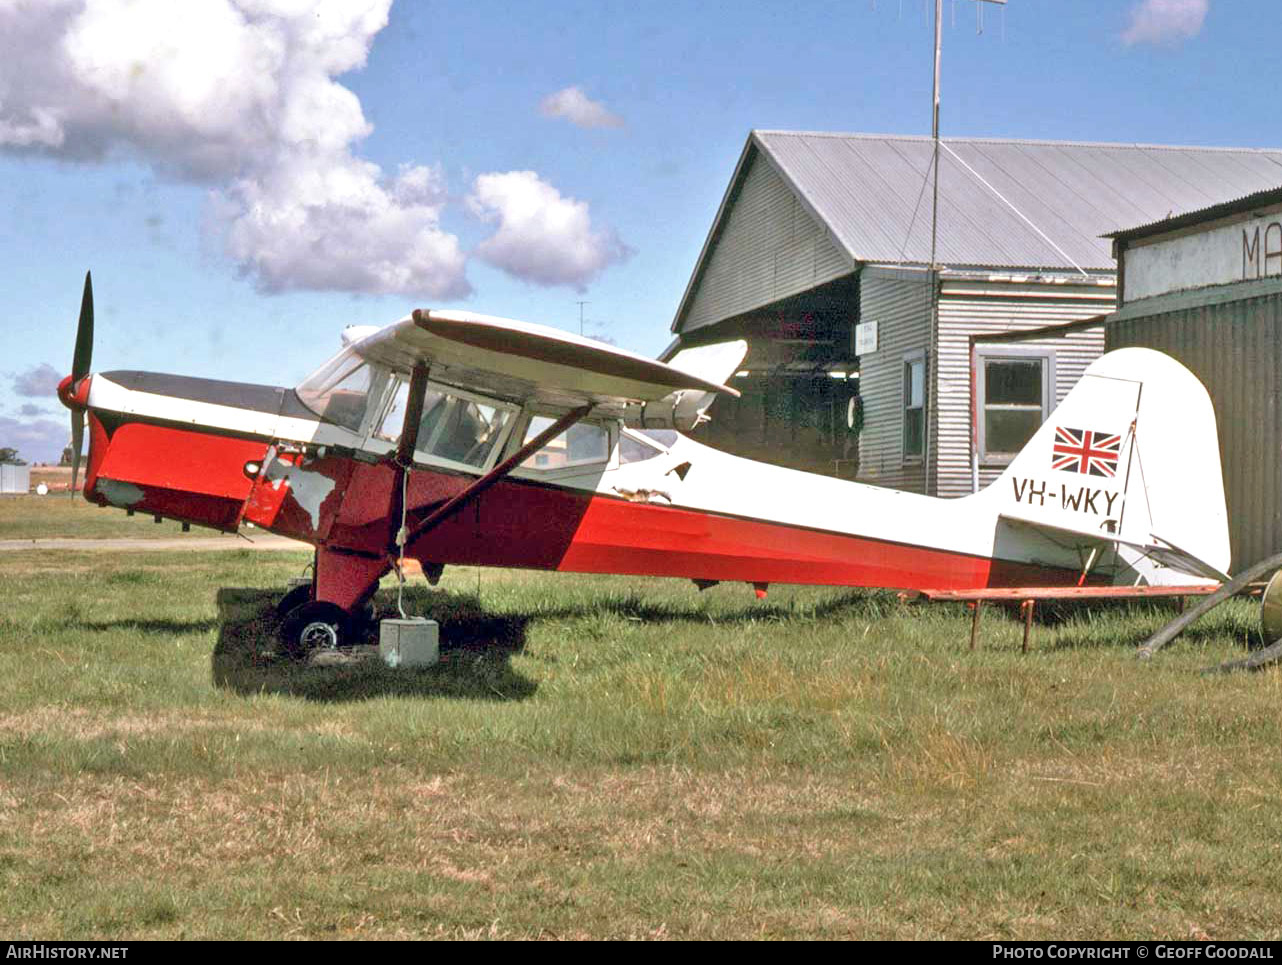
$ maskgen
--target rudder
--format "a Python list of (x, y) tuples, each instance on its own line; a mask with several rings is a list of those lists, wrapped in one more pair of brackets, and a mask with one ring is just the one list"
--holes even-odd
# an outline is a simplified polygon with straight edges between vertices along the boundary
[(1129, 348), (1105, 354), (1089, 366), (1084, 375), (985, 495), (999, 501), (1002, 516), (1038, 527), (1118, 540), (1118, 556), (1148, 582), (1171, 582), (1169, 568), (1206, 575), (1227, 569), (1230, 558), (1227, 519), (1214, 410), (1206, 390), (1192, 373), (1169, 356), (1149, 349)]

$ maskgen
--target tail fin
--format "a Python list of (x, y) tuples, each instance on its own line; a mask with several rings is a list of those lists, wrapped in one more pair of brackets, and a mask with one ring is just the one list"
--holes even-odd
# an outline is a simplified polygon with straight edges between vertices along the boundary
[[(747, 342), (742, 339), (681, 349), (668, 361), (668, 365), (710, 382), (725, 385), (742, 364), (748, 349)], [(708, 419), (706, 412), (717, 397), (713, 392), (685, 392), (677, 403), (678, 423), (682, 426), (692, 427)]]
[(1041, 531), (1047, 540), (1064, 547), (1066, 537), (1081, 536), (1113, 549), (1116, 579), (1168, 584), (1188, 581), (1185, 576), (1220, 579), (1230, 563), (1230, 551), (1220, 458), (1213, 408), (1207, 392), (1194, 375), (1170, 357), (1148, 349), (1130, 348), (1108, 353), (1096, 361), (985, 495), (998, 501), (1002, 518)]

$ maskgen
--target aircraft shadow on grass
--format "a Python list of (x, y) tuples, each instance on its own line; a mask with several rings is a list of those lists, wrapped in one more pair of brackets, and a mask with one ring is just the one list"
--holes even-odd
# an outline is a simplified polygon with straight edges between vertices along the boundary
[[(1045, 638), (1034, 646), (1047, 650), (1080, 650), (1106, 648), (1136, 648), (1145, 642), (1162, 625), (1176, 618), (1180, 612), (1172, 600), (1092, 600), (1088, 602), (1074, 601), (1042, 601), (1034, 611), (1034, 626), (1057, 631), (1053, 638)], [(1180, 638), (1186, 646), (1200, 647), (1229, 635), (1242, 641), (1246, 650), (1255, 651), (1267, 645), (1257, 620), (1247, 620), (1228, 628), (1221, 619), (1205, 617), (1185, 629)], [(1017, 603), (985, 608), (1003, 612), (1011, 623), (1019, 623), (1023, 620)], [(1186, 606), (1193, 606), (1198, 600), (1191, 597), (1186, 600)], [(1096, 619), (1106, 623), (1103, 627), (1095, 625)], [(1151, 622), (1155, 616), (1159, 622), (1155, 625)]]
[(125, 618), (108, 621), (100, 621), (76, 619), (67, 623), (67, 627), (98, 632), (120, 629), (126, 629), (138, 635), (156, 635), (168, 637), (178, 634), (198, 633), (219, 627), (219, 621), (212, 619), (199, 619), (189, 620)]
[[(254, 588), (221, 588), (217, 595), (219, 635), (211, 660), (214, 684), (243, 694), (278, 693), (324, 702), (354, 701), (385, 696), (415, 696), (497, 701), (526, 699), (535, 692), (536, 684), (513, 669), (509, 658), (524, 648), (528, 617), (521, 615), (496, 615), (483, 612), (475, 598), (434, 592), (439, 601), (425, 600), (420, 592), (413, 599), (413, 612), (440, 621), (441, 662), (429, 668), (392, 670), (374, 655), (325, 665), (293, 659), (281, 651), (277, 636), (281, 621), (276, 612), (280, 591)], [(377, 600), (379, 615), (395, 615), (395, 601)], [(377, 644), (376, 628), (362, 643)]]
[[(386, 696), (402, 696), (490, 701), (524, 700), (534, 694), (538, 685), (512, 667), (510, 658), (524, 650), (529, 626), (537, 620), (558, 621), (594, 615), (614, 615), (655, 624), (715, 622), (722, 625), (845, 617), (883, 618), (901, 606), (892, 593), (852, 591), (807, 604), (750, 603), (738, 608), (709, 615), (695, 599), (685, 606), (628, 595), (510, 613), (487, 612), (477, 595), (414, 587), (406, 589), (406, 611), (436, 620), (440, 624), (441, 662), (431, 668), (391, 670), (375, 656), (323, 665), (293, 659), (282, 652), (278, 640), (277, 589), (225, 588), (218, 590), (218, 638), (211, 661), (214, 684), (243, 694), (278, 693), (321, 702), (347, 702)], [(1137, 646), (1153, 631), (1124, 619), (1145, 612), (1175, 615), (1174, 608), (1163, 604), (1093, 601), (1090, 611), (1110, 621), (1116, 629), (1108, 633), (1081, 620), (1082, 607), (1046, 603), (1034, 612), (1037, 626), (1058, 631), (1053, 639), (1040, 641), (1037, 649), (1064, 650)], [(1184, 635), (1188, 645), (1197, 646), (1227, 632), (1222, 625), (1201, 627), (1195, 624)], [(384, 590), (375, 599), (378, 616), (395, 616), (395, 595)], [(1240, 630), (1250, 651), (1264, 644), (1259, 629), (1244, 624)], [(991, 618), (1020, 622), (1018, 607), (993, 606)], [(376, 628), (362, 642), (377, 644)]]
[[(557, 621), (596, 614), (621, 616), (654, 624), (697, 623), (741, 624), (860, 614), (876, 619), (897, 606), (892, 594), (854, 591), (805, 605), (755, 603), (711, 617), (696, 601), (684, 607), (665, 602), (650, 602), (632, 595), (514, 613), (493, 613), (484, 609), (478, 596), (416, 587), (405, 590), (406, 611), (439, 622), (442, 661), (432, 668), (389, 670), (376, 657), (318, 666), (283, 654), (277, 636), (281, 621), (275, 610), (280, 590), (253, 588), (221, 588), (217, 595), (219, 634), (211, 662), (214, 684), (243, 694), (280, 693), (321, 701), (350, 701), (382, 696), (418, 696), (497, 701), (528, 699), (538, 686), (511, 666), (511, 656), (524, 650), (529, 625), (536, 620)], [(374, 608), (379, 616), (395, 616), (395, 594), (384, 591), (377, 595)], [(377, 644), (376, 628), (363, 642)]]

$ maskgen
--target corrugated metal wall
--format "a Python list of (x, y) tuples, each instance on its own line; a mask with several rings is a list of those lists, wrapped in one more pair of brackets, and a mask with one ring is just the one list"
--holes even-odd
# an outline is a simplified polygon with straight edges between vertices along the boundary
[(0, 469), (0, 493), (27, 493), (30, 488), (30, 467), (25, 465), (1, 464)]
[[(1065, 323), (1109, 312), (1115, 305), (1115, 287), (1110, 277), (1105, 284), (1070, 284), (1031, 279), (951, 279), (944, 276), (940, 298), (939, 339), (939, 404), (935, 438), (938, 496), (964, 496), (972, 491), (971, 456), (971, 405), (969, 339), (970, 334), (993, 334)], [(1102, 326), (1057, 337), (1018, 342), (1019, 347), (1046, 347), (1055, 351), (1055, 383), (1054, 404), (1058, 404), (1081, 377), (1085, 368), (1104, 351), (1104, 335)], [(987, 486), (1002, 472), (1002, 465), (980, 467), (980, 487)]]
[[(904, 362), (906, 354), (927, 348), (929, 337), (930, 287), (925, 273), (882, 272), (872, 269), (863, 271), (860, 281), (860, 302), (861, 320), (878, 322), (878, 351), (860, 356), (860, 394), (863, 402), (864, 422), (859, 442), (859, 479), (874, 484), (917, 492), (925, 492), (925, 470), (920, 460), (905, 461), (903, 455)], [(928, 367), (934, 360), (927, 358)]]
[(1215, 404), (1232, 546), (1231, 571), (1235, 572), (1282, 550), (1282, 418), (1278, 412), (1282, 378), (1282, 295), (1270, 295), (1116, 320), (1107, 326), (1108, 349), (1139, 345), (1160, 350), (1179, 360), (1203, 382)]
[(852, 273), (853, 265), (837, 248), (823, 227), (816, 223), (769, 161), (758, 153), (750, 161), (738, 196), (729, 207), (724, 225), (706, 257), (685, 317), (679, 320), (679, 329), (687, 332), (704, 325), (713, 324)]
[(825, 372), (794, 372), (776, 370), (733, 379), (733, 385), (743, 393), (739, 399), (719, 397), (710, 409), (710, 421), (698, 427), (691, 435), (698, 441), (747, 458), (824, 475), (844, 474), (847, 479), (854, 475), (857, 437), (846, 428), (846, 406), (856, 382), (832, 378)]

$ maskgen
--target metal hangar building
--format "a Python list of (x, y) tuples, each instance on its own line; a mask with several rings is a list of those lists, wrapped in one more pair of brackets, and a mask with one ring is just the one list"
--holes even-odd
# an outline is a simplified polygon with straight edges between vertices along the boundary
[[(1102, 325), (1067, 326), (1054, 334), (1037, 331), (1103, 315), (1116, 307), (1116, 270), (1107, 233), (1127, 224), (1144, 224), (1282, 183), (1282, 151), (1274, 150), (950, 138), (940, 140), (935, 270), (931, 270), (933, 141), (928, 137), (753, 130), (749, 136), (674, 318), (668, 356), (686, 345), (743, 337), (750, 343), (749, 359), (734, 381), (743, 398), (716, 402), (710, 424), (698, 430), (705, 442), (754, 458), (937, 496), (961, 496), (993, 480), (1105, 346)], [(985, 337), (1024, 331), (1028, 339), (985, 342)]]
[(1230, 527), (1233, 573), (1282, 551), (1282, 341), (1282, 188), (1273, 188), (1201, 210), (1114, 233), (1120, 274), (1118, 311), (1106, 321), (1107, 348), (1140, 346), (1158, 349), (1181, 361), (1204, 383), (1214, 403)]

